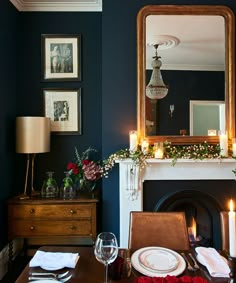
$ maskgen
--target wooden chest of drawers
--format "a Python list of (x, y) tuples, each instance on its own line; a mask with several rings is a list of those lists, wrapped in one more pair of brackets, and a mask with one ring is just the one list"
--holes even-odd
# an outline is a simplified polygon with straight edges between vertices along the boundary
[(96, 223), (97, 199), (75, 199), (71, 200), (43, 199), (32, 199), (24, 200), (12, 199), (8, 201), (8, 238), (11, 242), (15, 238), (23, 238), (27, 240), (28, 245), (63, 244), (79, 244), (79, 240), (84, 239), (89, 239), (91, 244), (92, 244), (96, 237)]

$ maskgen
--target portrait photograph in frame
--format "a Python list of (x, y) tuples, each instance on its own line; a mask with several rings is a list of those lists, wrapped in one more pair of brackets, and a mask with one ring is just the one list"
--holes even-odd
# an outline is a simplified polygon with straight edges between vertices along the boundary
[(44, 101), (44, 116), (50, 118), (51, 128), (51, 132), (57, 134), (75, 134), (80, 135), (82, 134), (81, 125), (81, 116), (82, 118), (81, 109), (81, 88), (77, 89), (43, 89)]
[(42, 61), (41, 65), (42, 71), (42, 80), (71, 81), (81, 81), (81, 35), (59, 35), (41, 34), (41, 55)]

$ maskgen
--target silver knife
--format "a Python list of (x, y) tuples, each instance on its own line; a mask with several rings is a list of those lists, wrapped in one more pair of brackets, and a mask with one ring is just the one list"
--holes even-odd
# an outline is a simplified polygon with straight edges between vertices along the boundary
[(29, 282), (31, 280), (48, 280), (57, 281), (58, 282), (55, 278), (51, 277), (47, 277), (45, 276), (43, 277), (32, 276), (28, 277)]
[(185, 260), (187, 264), (187, 269), (190, 271), (195, 271), (195, 267), (194, 269), (193, 267), (189, 261), (187, 257), (184, 253), (181, 253), (181, 254)]
[(189, 255), (192, 260), (194, 264), (194, 268), (196, 269), (200, 269), (199, 264), (198, 266), (197, 262), (191, 253), (189, 253)]

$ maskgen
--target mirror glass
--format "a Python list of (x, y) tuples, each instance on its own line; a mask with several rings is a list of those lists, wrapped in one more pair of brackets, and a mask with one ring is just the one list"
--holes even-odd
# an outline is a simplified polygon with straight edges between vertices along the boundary
[[(142, 7), (137, 17), (138, 63), (137, 73), (138, 77), (138, 131), (140, 139), (146, 138), (151, 142), (168, 140), (175, 144), (188, 144), (205, 141), (215, 143), (219, 142), (218, 131), (216, 135), (208, 135), (205, 127), (194, 131), (193, 128), (195, 115), (190, 114), (190, 101), (223, 101), (225, 115), (222, 115), (223, 111), (221, 107), (219, 126), (227, 131), (230, 138), (234, 137), (234, 71), (233, 67), (234, 45), (234, 32), (228, 33), (234, 29), (234, 16), (231, 10), (223, 6), (180, 6), (153, 5)], [(162, 64), (160, 70), (164, 84), (168, 86), (168, 94), (162, 98), (150, 97), (146, 92), (146, 86), (150, 83), (150, 79), (153, 72), (152, 62), (155, 61), (155, 51)], [(200, 104), (197, 108), (205, 116), (208, 110)], [(213, 129), (210, 125), (216, 126), (213, 120), (208, 124), (209, 130)], [(153, 47), (158, 44), (158, 49)]]

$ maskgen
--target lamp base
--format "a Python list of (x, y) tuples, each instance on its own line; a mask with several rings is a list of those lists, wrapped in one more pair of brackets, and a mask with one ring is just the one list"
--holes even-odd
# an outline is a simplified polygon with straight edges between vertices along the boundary
[(37, 191), (33, 188), (31, 190), (31, 197), (38, 196), (42, 193), (38, 191)]
[(16, 198), (22, 200), (31, 198), (27, 195), (27, 194), (23, 193), (17, 196), (16, 197)]

